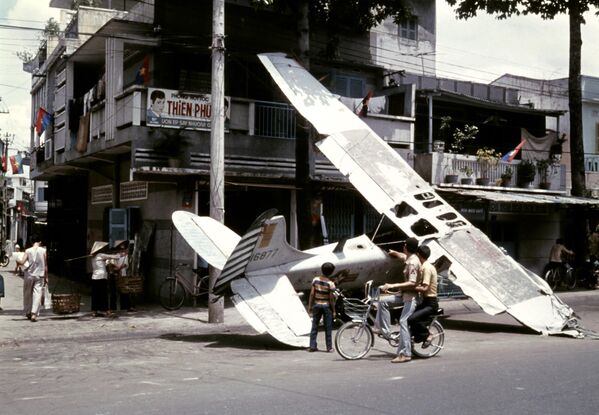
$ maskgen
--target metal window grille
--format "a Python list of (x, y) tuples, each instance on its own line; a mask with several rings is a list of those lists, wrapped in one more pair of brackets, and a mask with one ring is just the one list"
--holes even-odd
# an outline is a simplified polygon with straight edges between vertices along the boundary
[(92, 187), (91, 192), (91, 205), (104, 204), (108, 204), (112, 203), (113, 195), (113, 185), (104, 185), (100, 186)]
[(120, 200), (124, 202), (129, 201), (142, 200), (146, 200), (148, 197), (148, 182), (142, 181), (133, 181), (131, 182), (121, 183), (120, 188)]
[(285, 138), (296, 139), (295, 109), (287, 104), (283, 104), (270, 102), (263, 102), (257, 101), (255, 107), (255, 135), (276, 138)]

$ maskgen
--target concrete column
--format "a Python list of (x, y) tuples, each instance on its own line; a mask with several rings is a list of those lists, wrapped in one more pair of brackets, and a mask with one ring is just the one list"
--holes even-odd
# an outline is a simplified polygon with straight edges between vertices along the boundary
[(105, 88), (106, 92), (105, 107), (105, 140), (114, 140), (116, 127), (116, 105), (115, 96), (122, 92), (123, 88), (123, 67), (124, 43), (122, 39), (109, 38), (105, 39), (106, 49), (105, 63), (106, 71), (105, 79), (106, 83)]

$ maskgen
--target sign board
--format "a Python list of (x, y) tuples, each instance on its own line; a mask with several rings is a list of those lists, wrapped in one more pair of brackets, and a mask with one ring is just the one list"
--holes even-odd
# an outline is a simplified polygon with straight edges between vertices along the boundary
[[(192, 93), (166, 89), (152, 88), (148, 88), (148, 93), (146, 107), (146, 125), (149, 126), (171, 128), (181, 128), (201, 130), (211, 130), (211, 123), (212, 103), (210, 94)], [(230, 118), (230, 97), (225, 97), (225, 124)]]

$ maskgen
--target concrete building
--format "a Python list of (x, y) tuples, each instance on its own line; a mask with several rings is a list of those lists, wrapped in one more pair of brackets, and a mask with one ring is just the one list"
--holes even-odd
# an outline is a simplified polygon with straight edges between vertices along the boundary
[[(51, 270), (83, 280), (86, 272), (85, 263), (70, 262), (66, 269), (64, 260), (85, 255), (95, 240), (113, 241), (143, 235), (145, 288), (146, 297), (153, 297), (160, 282), (181, 262), (197, 265), (192, 251), (175, 230), (169, 217), (178, 208), (205, 215), (209, 212), (211, 40), (211, 1), (190, 3), (182, 0), (102, 1), (103, 8), (81, 7), (72, 12), (70, 0), (51, 0), (50, 5), (63, 9), (63, 35), (48, 39), (36, 58), (25, 66), (33, 73), (32, 100), (32, 179), (47, 182), (47, 227)], [(442, 178), (450, 158), (434, 148), (442, 116), (451, 115), (459, 128), (468, 123), (481, 127), (479, 146), (491, 146), (504, 153), (519, 144), (521, 127), (539, 134), (552, 124), (546, 120), (561, 118), (559, 109), (541, 110), (520, 104), (518, 89), (434, 77), (436, 38), (435, 0), (413, 2), (415, 17), (397, 24), (387, 21), (362, 36), (332, 36), (325, 28), (313, 23), (310, 32), (310, 70), (349, 107), (356, 110), (365, 94), (374, 92), (365, 121), (469, 218), (523, 263), (539, 273), (546, 260), (546, 247), (562, 225), (564, 207), (569, 206), (565, 176), (560, 168), (550, 190), (509, 190), (507, 202), (496, 199), (501, 189), (492, 183), (482, 186), (445, 185)], [(225, 90), (227, 111), (225, 142), (225, 224), (241, 234), (261, 212), (274, 207), (287, 218), (290, 244), (305, 248), (374, 230), (380, 217), (324, 157), (313, 150), (309, 128), (284, 99), (255, 56), (258, 52), (279, 51), (293, 54), (297, 51), (294, 15), (270, 9), (254, 9), (247, 0), (226, 1), (226, 48)], [(41, 107), (53, 115), (53, 123), (42, 135), (35, 133), (36, 117)], [(473, 148), (453, 157), (461, 167), (479, 168)], [(491, 174), (497, 180), (508, 166), (499, 163)], [(560, 200), (540, 204), (535, 195)], [(535, 235), (514, 231), (525, 224)]]
[[(84, 255), (95, 240), (133, 239), (135, 234), (151, 229), (145, 260), (146, 292), (151, 298), (158, 284), (180, 262), (194, 262), (192, 251), (173, 228), (169, 215), (178, 208), (208, 215), (209, 187), (209, 147), (211, 2), (190, 2), (177, 0), (103, 1), (100, 8), (82, 7), (70, 11), (71, 1), (51, 0), (51, 6), (63, 8), (62, 36), (49, 38), (37, 57), (26, 66), (33, 74), (32, 101), (32, 126), (41, 107), (53, 115), (53, 125), (40, 136), (32, 129), (32, 179), (47, 181), (48, 227), (51, 247), (50, 268), (55, 272), (69, 272), (82, 279), (86, 267), (72, 263), (67, 271), (63, 260)], [(240, 234), (264, 210), (275, 207), (288, 218), (290, 243), (304, 247), (322, 242), (321, 217), (326, 217), (327, 235), (331, 240), (364, 232), (377, 218), (326, 159), (314, 152), (303, 122), (283, 99), (255, 56), (264, 50), (294, 53), (296, 49), (295, 20), (293, 14), (251, 7), (248, 0), (226, 1), (227, 53), (225, 91), (228, 109), (225, 139), (225, 223)], [(310, 30), (311, 70), (326, 82), (330, 90), (347, 98), (348, 105), (389, 85), (390, 76), (405, 68), (403, 57), (414, 65), (435, 48), (435, 1), (414, 2), (415, 18), (398, 25), (388, 22), (364, 35), (331, 37), (325, 28), (313, 23)], [(414, 89), (410, 86), (394, 86), (384, 91), (386, 105), (368, 115), (368, 122), (406, 158), (413, 159), (414, 112)], [(162, 106), (160, 114), (151, 113), (156, 100)]]

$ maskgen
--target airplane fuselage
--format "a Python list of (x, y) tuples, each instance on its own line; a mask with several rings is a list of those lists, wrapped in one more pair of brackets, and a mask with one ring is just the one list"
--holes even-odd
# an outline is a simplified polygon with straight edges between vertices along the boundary
[(358, 237), (347, 239), (341, 248), (338, 243), (330, 244), (304, 251), (310, 257), (268, 268), (264, 268), (257, 272), (253, 272), (247, 276), (265, 274), (286, 274), (296, 291), (310, 291), (312, 279), (321, 274), (321, 265), (328, 261), (335, 265), (334, 275), (340, 289), (362, 289), (368, 280), (373, 280), (373, 285), (379, 285), (389, 281), (398, 281), (403, 267), (403, 261), (392, 257), (372, 242), (365, 234)]

